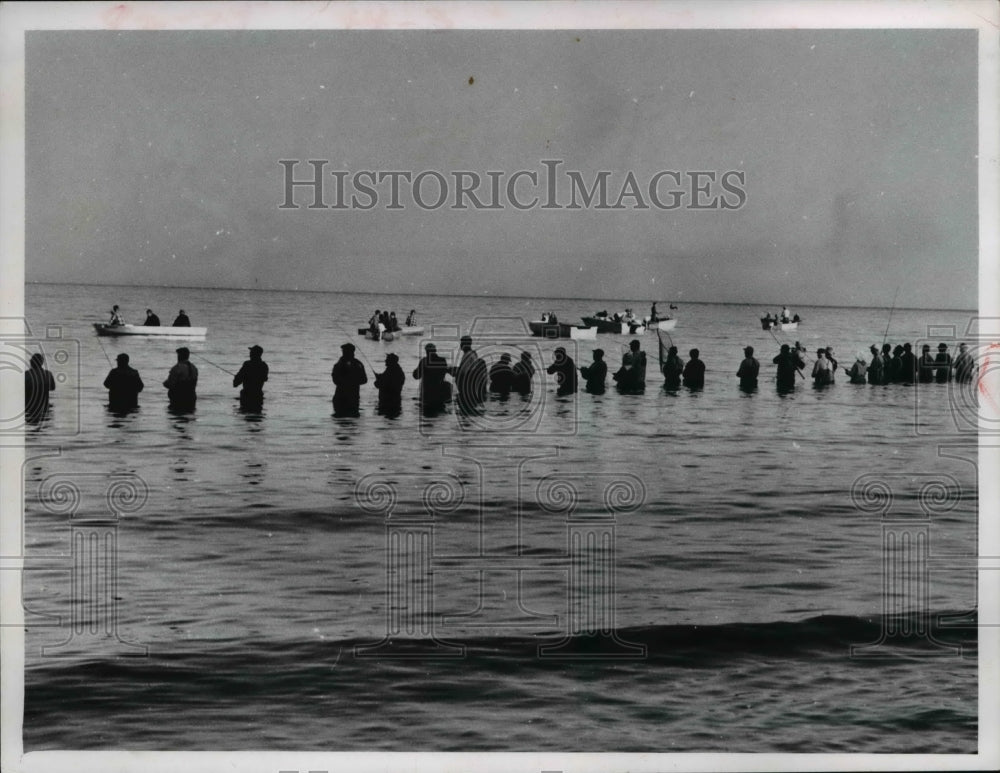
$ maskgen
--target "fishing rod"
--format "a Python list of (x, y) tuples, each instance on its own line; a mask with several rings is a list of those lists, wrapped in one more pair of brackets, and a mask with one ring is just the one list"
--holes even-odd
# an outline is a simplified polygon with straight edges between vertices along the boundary
[(882, 344), (884, 346), (887, 338), (888, 332), (891, 322), (893, 312), (900, 287), (901, 286), (897, 285), (889, 315), (889, 316), (884, 334)]
[[(768, 328), (768, 332), (772, 335), (772, 337), (779, 346), (779, 348), (783, 345), (774, 333), (772, 328)], [(805, 377), (800, 368), (795, 367), (795, 372), (799, 375), (805, 380)], [(800, 351), (797, 346), (795, 350), (797, 356)]]
[(100, 347), (109, 364), (113, 366), (111, 359), (104, 347), (100, 336), (98, 336), (97, 339)]
[(207, 363), (232, 376), (235, 376), (236, 374), (226, 369), (204, 356), (196, 352), (190, 352), (191, 355), (198, 357), (203, 360)]
[(348, 338), (355, 347), (355, 352), (360, 355), (360, 359), (364, 361), (372, 371), (374, 374), (375, 368), (364, 354), (364, 353), (360, 346), (354, 341), (355, 337), (349, 333), (341, 326), (335, 323), (335, 327), (346, 337)]

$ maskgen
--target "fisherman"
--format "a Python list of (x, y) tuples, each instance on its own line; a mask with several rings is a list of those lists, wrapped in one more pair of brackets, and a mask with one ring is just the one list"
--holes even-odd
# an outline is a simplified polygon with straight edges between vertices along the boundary
[(380, 413), (388, 415), (398, 415), (401, 409), (401, 395), (403, 386), (405, 382), (405, 375), (399, 364), (399, 357), (394, 353), (387, 353), (385, 359), (385, 370), (375, 376), (374, 383), (379, 395), (378, 409)]
[(363, 364), (354, 357), (356, 348), (352, 343), (341, 344), (342, 355), (332, 368), (331, 377), (336, 388), (333, 398), (334, 416), (359, 416), (360, 386), (367, 383), (367, 376)]
[(917, 365), (918, 383), (930, 383), (934, 381), (935, 373), (935, 360), (934, 356), (931, 352), (931, 348), (929, 344), (923, 344)]
[(489, 391), (495, 393), (506, 396), (512, 391), (514, 376), (513, 368), (511, 364), (511, 356), (507, 353), (503, 353), (500, 357), (499, 361), (493, 364), (489, 371)]
[(127, 413), (138, 408), (138, 394), (143, 390), (144, 386), (138, 371), (129, 366), (129, 354), (121, 353), (116, 356), (117, 366), (109, 372), (103, 384), (105, 388), (109, 390), (109, 401), (108, 408), (115, 413)]
[(633, 339), (630, 344), (630, 351), (623, 356), (621, 367), (613, 376), (620, 391), (630, 392), (629, 391), (639, 392), (644, 391), (646, 366), (646, 354), (640, 348), (640, 343), (637, 339)]
[(911, 344), (907, 342), (903, 344), (903, 352), (901, 355), (901, 368), (899, 376), (901, 383), (910, 384), (914, 383), (916, 377), (917, 367), (917, 359), (912, 350)]
[(968, 350), (967, 344), (963, 342), (959, 346), (959, 352), (954, 362), (955, 378), (957, 382), (967, 383), (973, 381), (974, 374), (976, 367), (974, 359)]
[(690, 360), (685, 365), (683, 375), (683, 385), (691, 389), (700, 389), (704, 388), (705, 372), (706, 368), (704, 362), (699, 359), (700, 351), (695, 348), (689, 351)]
[(813, 365), (812, 375), (814, 386), (821, 387), (834, 384), (833, 372), (830, 360), (827, 357), (827, 349), (819, 348), (816, 353), (817, 358)]
[(196, 402), (196, 389), (198, 378), (198, 370), (189, 360), (191, 351), (186, 347), (181, 347), (176, 350), (177, 362), (171, 369), (163, 384), (168, 390), (168, 396), (170, 407), (176, 410), (189, 411), (194, 409)]
[(181, 309), (178, 315), (175, 319), (173, 323), (173, 327), (190, 327), (191, 325), (190, 321), (188, 317), (183, 309)]
[(522, 351), (519, 361), (513, 367), (513, 389), (522, 395), (527, 395), (531, 393), (533, 388), (533, 379), (535, 371), (532, 359), (531, 353), (527, 351)]
[(411, 309), (404, 323), (406, 327), (411, 327), (416, 326), (415, 314), (415, 310)]
[(935, 374), (935, 381), (938, 383), (948, 383), (951, 379), (951, 372), (953, 365), (952, 358), (945, 343), (939, 343), (938, 348), (938, 353), (935, 360), (937, 367)]
[(49, 394), (56, 389), (56, 382), (51, 372), (44, 367), (45, 357), (40, 353), (36, 353), (31, 356), (29, 363), (29, 368), (24, 374), (25, 420), (30, 423), (36, 423), (44, 417), (50, 406)]
[(671, 390), (679, 389), (681, 385), (681, 380), (684, 368), (684, 364), (678, 353), (677, 346), (669, 346), (667, 357), (662, 366), (662, 371), (665, 379), (664, 384), (664, 389)]
[(881, 352), (882, 368), (881, 384), (889, 384), (892, 380), (892, 346), (888, 343), (883, 343)]
[(801, 370), (806, 366), (800, 355), (797, 347), (794, 352), (788, 344), (782, 344), (779, 354), (772, 359), (777, 366), (776, 381), (777, 390), (781, 393), (793, 391), (796, 385), (796, 375), (802, 376)]
[(250, 359), (244, 362), (238, 372), (233, 379), (233, 388), (243, 385), (240, 394), (240, 406), (242, 410), (258, 412), (262, 409), (264, 397), (263, 390), (264, 383), (268, 380), (269, 367), (262, 359), (263, 349), (258, 345), (248, 346)]
[(835, 382), (835, 376), (838, 366), (838, 362), (834, 356), (833, 347), (827, 346), (824, 351), (827, 359), (830, 365), (830, 382), (831, 384)]
[(450, 384), (445, 380), (448, 372), (447, 360), (437, 354), (436, 345), (428, 342), (425, 346), (425, 355), (419, 362), (413, 373), (413, 377), (420, 382), (420, 399), (422, 408), (425, 413), (440, 410), (450, 398)]
[(855, 384), (866, 384), (868, 367), (863, 352), (858, 352), (856, 359), (851, 368), (847, 371), (850, 378), (850, 383)]
[(161, 324), (159, 317), (151, 309), (147, 309), (146, 312), (147, 316), (144, 322), (143, 321), (143, 326), (160, 326)]
[(888, 372), (889, 383), (903, 383), (903, 361), (902, 356), (906, 349), (901, 345), (898, 344), (893, 348), (892, 357), (889, 363)]
[(119, 309), (119, 305), (114, 305), (110, 313), (110, 316), (108, 324), (111, 326), (122, 326), (126, 324), (124, 318)]
[(757, 389), (760, 364), (753, 356), (755, 350), (751, 345), (744, 348), (745, 359), (741, 363), (736, 375), (740, 380), (740, 389), (746, 392), (751, 392)]
[(576, 393), (577, 389), (577, 379), (575, 362), (567, 353), (565, 348), (561, 346), (554, 349), (554, 361), (548, 367), (546, 372), (557, 376), (558, 389), (557, 396), (563, 396)]
[(593, 361), (591, 365), (581, 367), (580, 371), (586, 382), (585, 387), (585, 391), (592, 394), (604, 394), (606, 386), (607, 365), (603, 358), (604, 356), (604, 350), (597, 348), (592, 353)]
[(883, 383), (885, 363), (876, 345), (870, 345), (871, 360), (867, 372), (867, 382), (871, 385), (878, 385)]
[(485, 362), (481, 360), (472, 348), (472, 337), (467, 335), (461, 337), (460, 342), (461, 357), (458, 365), (449, 367), (448, 372), (454, 379), (457, 392), (459, 397), (467, 401), (478, 402), (483, 400), (488, 390), (488, 370)]

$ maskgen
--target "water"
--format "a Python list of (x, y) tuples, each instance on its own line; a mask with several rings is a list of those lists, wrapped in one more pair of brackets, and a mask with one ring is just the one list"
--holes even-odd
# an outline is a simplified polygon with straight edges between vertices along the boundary
[[(412, 374), (422, 341), (366, 342), (356, 332), (375, 308), (414, 309), (446, 358), (470, 329), (483, 358), (527, 348), (545, 365), (560, 344), (582, 365), (600, 345), (613, 372), (630, 337), (554, 342), (514, 335), (521, 322), (552, 309), (564, 322), (612, 305), (604, 300), (517, 299), (30, 285), (26, 302), (32, 332), (62, 336), (43, 345), (59, 381), (50, 418), (28, 431), (26, 478), (26, 649), (25, 748), (412, 750), (975, 752), (977, 743), (976, 576), (977, 456), (967, 420), (973, 395), (952, 385), (853, 387), (841, 371), (833, 388), (776, 394), (771, 361), (781, 340), (834, 348), (842, 366), (883, 337), (888, 309), (793, 308), (805, 321), (790, 337), (760, 330), (761, 307), (683, 303), (672, 339), (682, 352), (697, 346), (708, 368), (705, 391), (666, 393), (651, 366), (645, 394), (556, 397), (553, 376), (538, 380), (532, 401), (490, 399), (480, 415), (419, 416)], [(162, 386), (178, 341), (98, 339), (90, 328), (114, 302), (136, 323), (150, 306), (168, 323), (182, 306), (208, 338), (189, 344), (200, 376), (197, 411), (172, 416)], [(401, 416), (378, 416), (372, 384), (363, 388), (360, 418), (332, 417), (330, 369), (349, 339), (370, 375), (394, 351), (408, 377)], [(970, 313), (895, 309), (889, 341), (947, 340), (953, 352), (969, 326)], [(138, 412), (123, 418), (108, 414), (102, 380), (119, 351), (126, 351), (146, 383)], [(263, 415), (241, 415), (230, 379), (255, 343), (272, 369)], [(742, 395), (734, 375), (748, 343), (762, 363), (760, 391)], [(84, 523), (108, 515), (107, 490), (118, 482), (119, 522)], [(80, 493), (72, 518), (59, 486), (67, 481)], [(117, 578), (100, 602), (90, 590), (93, 578)], [(102, 539), (108, 553), (86, 553), (84, 539)], [(642, 345), (656, 362), (656, 336), (646, 334)]]

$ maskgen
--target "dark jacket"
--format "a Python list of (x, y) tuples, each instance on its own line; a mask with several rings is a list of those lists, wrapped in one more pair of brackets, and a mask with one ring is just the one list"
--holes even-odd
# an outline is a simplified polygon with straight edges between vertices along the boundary
[(143, 390), (144, 385), (137, 370), (127, 365), (120, 365), (110, 371), (104, 382), (104, 387), (109, 390), (109, 409), (116, 411), (125, 411), (134, 409), (138, 404), (138, 394)]
[(558, 358), (547, 369), (547, 374), (555, 374), (557, 377), (558, 387), (557, 394), (562, 395), (571, 394), (577, 392), (577, 378), (575, 362), (567, 355), (558, 356)]
[(586, 381), (585, 389), (588, 393), (599, 394), (603, 393), (606, 387), (607, 363), (603, 360), (595, 360), (591, 365), (581, 367), (580, 372)]
[(683, 374), (683, 385), (690, 388), (702, 388), (704, 384), (706, 368), (704, 362), (699, 359), (692, 358), (686, 363)]

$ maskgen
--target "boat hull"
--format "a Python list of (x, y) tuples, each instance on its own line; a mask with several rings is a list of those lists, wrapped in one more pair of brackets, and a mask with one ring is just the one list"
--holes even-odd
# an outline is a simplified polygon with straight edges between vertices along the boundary
[(97, 335), (113, 337), (134, 336), (171, 338), (204, 338), (207, 334), (207, 328), (203, 327), (144, 326), (140, 325), (110, 325), (102, 323), (93, 323)]
[[(387, 331), (382, 334), (380, 340), (387, 341), (392, 341), (399, 337), (408, 336), (424, 335), (424, 328), (421, 326), (412, 326), (410, 327), (404, 327), (396, 331)], [(363, 334), (367, 340), (375, 340), (369, 328), (358, 328), (359, 334)]]
[(583, 317), (582, 319), (586, 326), (596, 328), (598, 333), (626, 335), (631, 335), (644, 333), (646, 329), (644, 325), (640, 322), (626, 322), (610, 320), (606, 318), (596, 317)]

